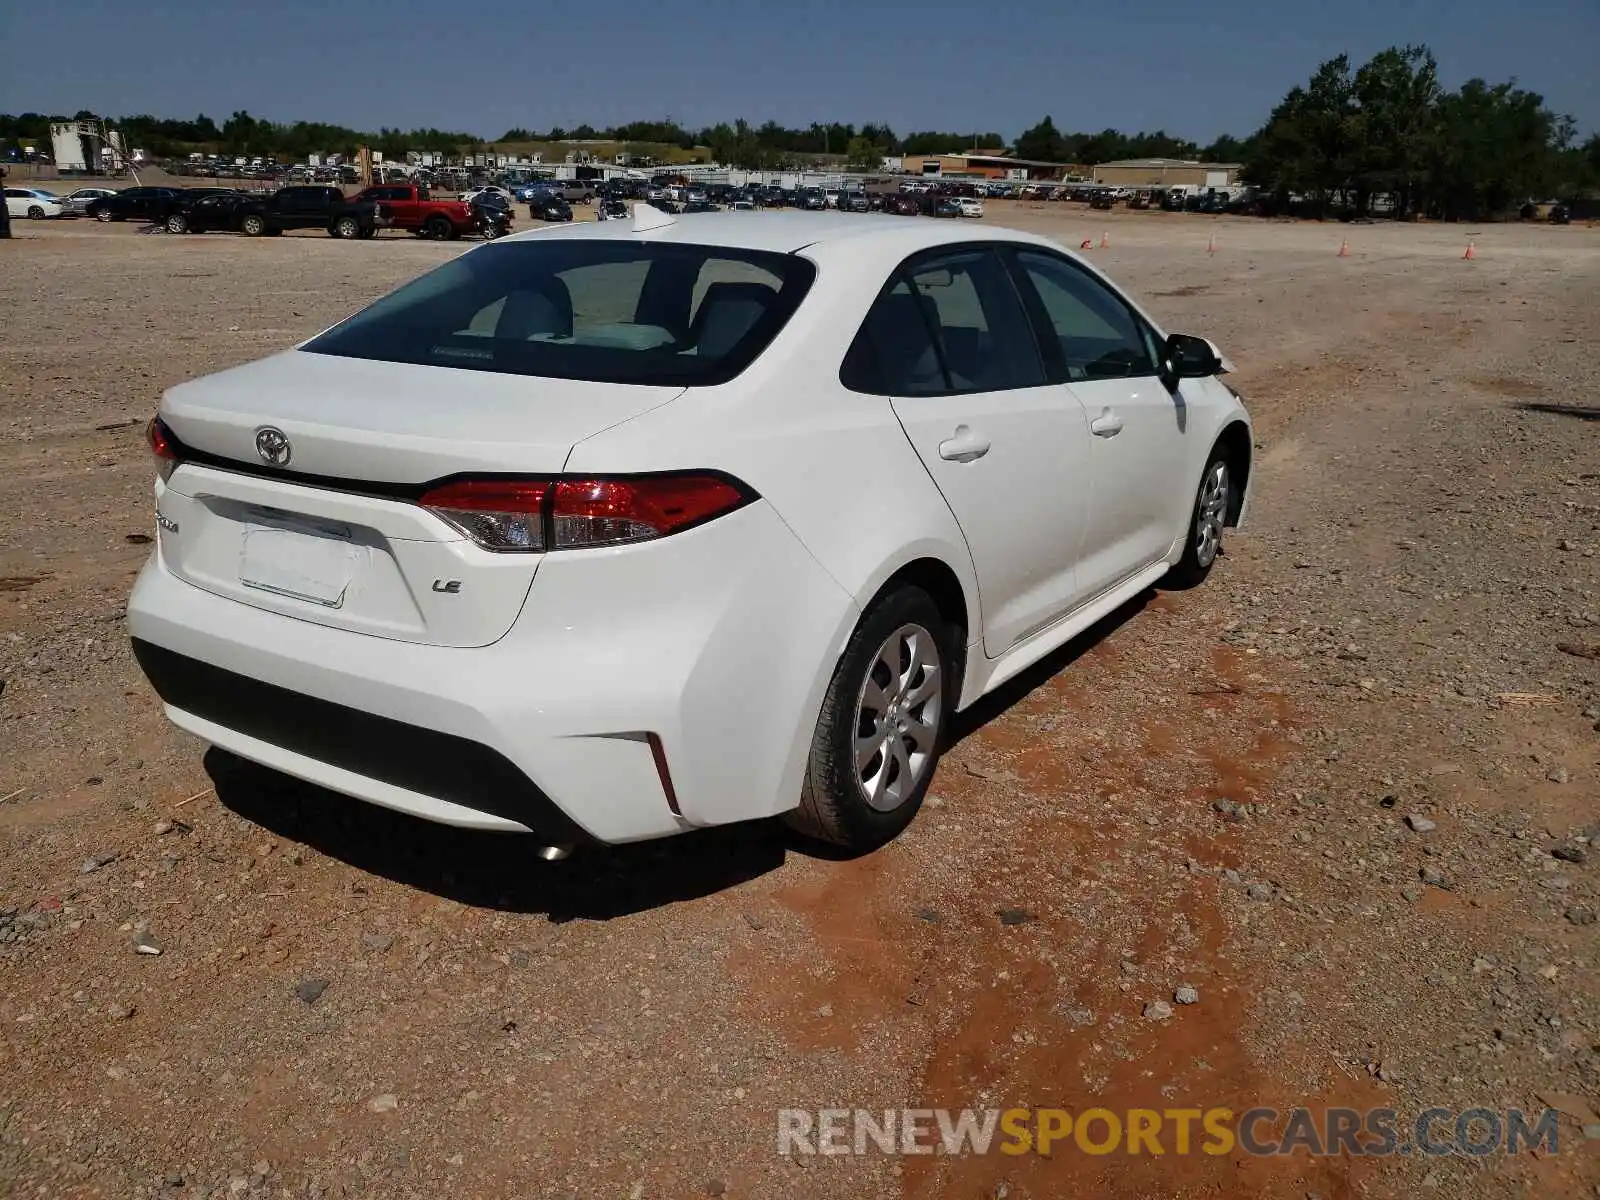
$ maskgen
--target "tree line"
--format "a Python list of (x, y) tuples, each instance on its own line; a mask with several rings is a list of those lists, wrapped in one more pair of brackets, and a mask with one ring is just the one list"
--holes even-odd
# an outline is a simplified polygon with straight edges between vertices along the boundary
[[(363, 144), (397, 159), (410, 149), (454, 155), (482, 145), (482, 140), (469, 133), (428, 128), (407, 130), (385, 128), (373, 133), (321, 122), (276, 123), (255, 117), (243, 110), (235, 112), (220, 125), (204, 113), (191, 120), (160, 118), (145, 114), (106, 119), (110, 126), (121, 131), (127, 149), (139, 148), (158, 158), (183, 157), (194, 151), (303, 161), (311, 152), (352, 154)], [(68, 120), (98, 120), (101, 115), (81, 110), (70, 117), (36, 113), (0, 114), (0, 153), (18, 153), (27, 145), (48, 149), (50, 124)]]
[(1448, 219), (1471, 218), (1502, 212), (1528, 199), (1571, 198), (1600, 187), (1600, 133), (1578, 144), (1573, 118), (1551, 112), (1540, 95), (1509, 82), (1494, 84), (1474, 77), (1452, 92), (1440, 85), (1436, 60), (1427, 46), (1387, 48), (1356, 69), (1345, 54), (1322, 63), (1305, 86), (1293, 88), (1241, 150), (1248, 180), (1283, 200), (1296, 193), (1317, 209), (1342, 209), (1365, 215), (1378, 195), (1390, 198), (1392, 216), (1428, 215)]
[[(1274, 107), (1261, 127), (1243, 140), (1226, 134), (1204, 146), (1161, 131), (1126, 134), (1115, 129), (1062, 133), (1049, 115), (1011, 141), (995, 131), (920, 131), (899, 135), (886, 123), (814, 123), (801, 129), (740, 119), (693, 130), (670, 118), (603, 127), (512, 128), (494, 141), (455, 131), (382, 129), (374, 133), (314, 122), (275, 123), (238, 110), (220, 125), (205, 115), (183, 121), (140, 115), (114, 121), (128, 144), (164, 158), (200, 151), (300, 159), (315, 151), (351, 154), (363, 144), (396, 159), (409, 149), (456, 155), (501, 145), (593, 140), (640, 148), (674, 146), (741, 169), (798, 166), (822, 156), (842, 157), (853, 169), (876, 170), (884, 157), (979, 149), (1009, 152), (1024, 160), (1091, 166), (1120, 159), (1156, 157), (1242, 163), (1244, 179), (1285, 204), (1292, 199), (1318, 210), (1371, 211), (1376, 197), (1387, 197), (1392, 214), (1470, 218), (1506, 210), (1528, 198), (1571, 197), (1600, 189), (1600, 132), (1579, 143), (1573, 118), (1551, 112), (1540, 95), (1515, 84), (1472, 79), (1451, 92), (1440, 84), (1436, 59), (1425, 45), (1385, 49), (1357, 68), (1346, 54), (1329, 59)], [(47, 141), (52, 116), (0, 114), (0, 153)]]

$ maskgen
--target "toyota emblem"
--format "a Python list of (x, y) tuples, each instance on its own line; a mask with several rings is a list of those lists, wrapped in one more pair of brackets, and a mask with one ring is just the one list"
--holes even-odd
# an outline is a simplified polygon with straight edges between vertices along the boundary
[(279, 429), (269, 426), (258, 429), (255, 435), (255, 447), (261, 459), (270, 465), (282, 467), (289, 463), (292, 456), (292, 447), (286, 435)]

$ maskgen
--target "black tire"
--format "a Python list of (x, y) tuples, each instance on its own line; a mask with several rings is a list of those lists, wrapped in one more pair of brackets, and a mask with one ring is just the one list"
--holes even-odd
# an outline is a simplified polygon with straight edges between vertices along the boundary
[(452, 224), (448, 218), (441, 215), (437, 215), (429, 218), (425, 223), (423, 232), (425, 236), (435, 240), (447, 240), (452, 232)]
[(103, 223), (109, 223), (115, 219), (110, 210), (104, 207), (100, 207), (95, 213), (96, 220)]
[(30, 205), (27, 211), (28, 218), (36, 220), (42, 220), (45, 216), (45, 211), (41, 206), (35, 205)]
[[(955, 677), (961, 635), (950, 628), (926, 591), (908, 585), (883, 596), (863, 617), (835, 668), (815, 730), (799, 807), (785, 816), (787, 823), (802, 834), (858, 852), (874, 849), (900, 834), (916, 816), (936, 769), (958, 687)], [(888, 732), (887, 722), (866, 717), (868, 679), (894, 697), (896, 674), (881, 661), (886, 651), (903, 667), (908, 665), (903, 639), (909, 630), (921, 631), (924, 654), (930, 645), (937, 654), (936, 676), (929, 677), (925, 666), (908, 671), (902, 695), (913, 702), (879, 710), (887, 718), (897, 713), (920, 728), (933, 727), (921, 764), (911, 764), (911, 737)], [(857, 738), (867, 740), (882, 736), (882, 747), (861, 767), (857, 767)], [(877, 805), (867, 799), (873, 784), (863, 777), (881, 775), (886, 782), (876, 789), (882, 795)], [(932, 682), (932, 693), (917, 701), (917, 687)], [(902, 753), (896, 763), (887, 747), (897, 741)], [(907, 788), (902, 763), (915, 771)]]
[(180, 213), (175, 213), (168, 216), (165, 221), (166, 231), (170, 234), (183, 234), (189, 232), (189, 225), (185, 216)]
[(241, 219), (240, 226), (241, 230), (246, 236), (259, 237), (267, 233), (268, 229), (264, 217), (258, 214), (247, 214)]
[(329, 229), (330, 234), (338, 239), (349, 240), (358, 238), (361, 233), (361, 225), (358, 219), (352, 216), (344, 216), (335, 219)]
[(1231, 466), (1219, 447), (1213, 447), (1195, 492), (1195, 501), (1184, 533), (1185, 543), (1182, 557), (1162, 582), (1166, 586), (1181, 589), (1195, 587), (1204, 581), (1223, 552), (1222, 541), (1224, 529), (1234, 509), (1234, 490), (1237, 486)]

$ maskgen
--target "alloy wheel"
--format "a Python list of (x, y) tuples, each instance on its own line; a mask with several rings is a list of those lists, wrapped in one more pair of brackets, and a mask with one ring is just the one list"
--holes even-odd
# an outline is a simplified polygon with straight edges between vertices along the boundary
[(1195, 560), (1204, 569), (1212, 564), (1220, 549), (1226, 517), (1230, 488), (1228, 469), (1225, 463), (1219, 461), (1212, 464), (1202, 483), (1196, 508), (1194, 532)]
[(853, 752), (857, 783), (867, 804), (877, 811), (892, 811), (906, 801), (932, 765), (943, 718), (944, 681), (938, 643), (929, 630), (918, 624), (906, 624), (889, 636), (876, 653), (858, 696)]

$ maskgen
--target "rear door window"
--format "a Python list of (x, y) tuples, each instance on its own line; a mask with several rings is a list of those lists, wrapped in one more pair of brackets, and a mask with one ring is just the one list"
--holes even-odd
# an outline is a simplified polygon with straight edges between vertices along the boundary
[(891, 287), (875, 303), (845, 359), (840, 380), (854, 390), (894, 396), (1000, 391), (1041, 386), (1047, 381), (1032, 329), (1004, 261), (990, 248), (935, 251), (914, 257), (900, 268)]

